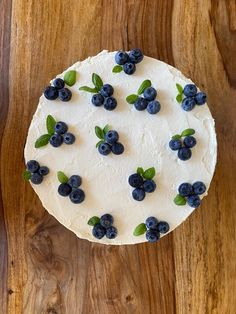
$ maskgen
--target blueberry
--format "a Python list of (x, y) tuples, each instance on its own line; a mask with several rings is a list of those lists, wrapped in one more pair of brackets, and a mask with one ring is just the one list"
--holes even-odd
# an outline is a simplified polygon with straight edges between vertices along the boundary
[(56, 123), (54, 129), (55, 133), (59, 134), (63, 134), (67, 132), (68, 128), (67, 124), (64, 122), (60, 121)]
[(157, 225), (157, 231), (162, 234), (164, 234), (168, 232), (170, 228), (168, 223), (164, 221), (160, 221)]
[(136, 71), (136, 67), (135, 64), (128, 62), (123, 65), (123, 69), (126, 74), (131, 75)]
[(103, 214), (105, 215), (102, 215), (100, 219), (100, 223), (103, 227), (107, 228), (111, 226), (112, 226), (114, 220), (113, 219), (112, 215), (108, 214)]
[(143, 184), (143, 180), (142, 176), (136, 173), (131, 175), (130, 175), (128, 179), (129, 185), (136, 188), (141, 187)]
[(113, 97), (108, 97), (106, 98), (105, 99), (104, 104), (104, 108), (107, 110), (111, 111), (115, 109), (117, 105), (117, 102), (115, 98)]
[(124, 148), (123, 144), (119, 143), (121, 142), (118, 142), (114, 143), (111, 147), (111, 151), (112, 149), (113, 154), (118, 155), (122, 154), (124, 152)]
[(178, 151), (178, 158), (184, 161), (185, 161), (191, 158), (192, 154), (191, 149), (186, 147), (182, 147), (184, 148), (180, 148)]
[(154, 192), (156, 188), (156, 183), (152, 180), (146, 180), (143, 185), (143, 188), (145, 192), (150, 193)]
[(136, 110), (141, 111), (145, 110), (146, 109), (148, 104), (147, 100), (141, 97), (140, 97), (135, 101), (134, 105), (136, 109)]
[(144, 190), (139, 188), (135, 188), (132, 193), (132, 195), (134, 199), (134, 200), (138, 201), (142, 201), (145, 197), (145, 192)]
[(99, 153), (103, 155), (107, 155), (111, 152), (111, 148), (109, 144), (105, 143), (101, 143), (98, 147), (98, 149)]
[(169, 143), (169, 147), (173, 150), (175, 151), (180, 149), (182, 146), (182, 142), (178, 139), (172, 139)]
[(185, 85), (183, 92), (183, 94), (187, 97), (192, 97), (196, 95), (197, 91), (197, 87), (193, 84), (189, 84)]
[(72, 191), (69, 196), (72, 203), (77, 204), (82, 203), (84, 201), (85, 197), (84, 191), (80, 189), (76, 189)]
[(99, 239), (103, 238), (106, 233), (106, 229), (102, 226), (99, 224), (97, 224), (93, 227), (92, 232), (93, 236), (98, 239)]
[(81, 177), (78, 175), (72, 175), (69, 179), (68, 184), (73, 188), (77, 188), (81, 185), (82, 181)]
[(139, 49), (134, 49), (130, 51), (129, 54), (129, 58), (130, 62), (134, 63), (135, 64), (140, 63), (143, 59), (143, 54), (141, 50)]
[(66, 102), (70, 100), (72, 96), (72, 95), (71, 91), (67, 88), (61, 88), (63, 89), (59, 90), (59, 99), (64, 102)]
[(59, 134), (55, 134), (51, 136), (50, 139), (50, 143), (53, 147), (57, 147), (61, 146), (61, 145), (63, 142), (63, 137)]
[(49, 168), (45, 166), (41, 166), (38, 171), (38, 173), (42, 176), (44, 176), (48, 174), (49, 172)]
[(202, 105), (206, 103), (207, 99), (207, 95), (203, 92), (200, 92), (196, 94), (194, 98), (195, 98), (195, 101), (197, 105)]
[(99, 106), (103, 105), (104, 101), (104, 97), (100, 94), (94, 94), (92, 97), (92, 104), (95, 106)]
[(122, 65), (123, 65), (127, 62), (129, 58), (128, 54), (124, 51), (121, 51), (121, 50), (117, 52), (115, 56), (115, 60), (117, 64)]
[(185, 137), (183, 142), (185, 146), (186, 147), (191, 148), (195, 146), (197, 142), (195, 138), (196, 137), (190, 136), (186, 136), (188, 137)]
[(156, 89), (152, 87), (149, 87), (145, 89), (143, 95), (146, 100), (151, 101), (155, 99), (157, 95), (157, 93)]
[(204, 183), (199, 181), (198, 181), (193, 184), (193, 188), (194, 194), (199, 195), (200, 195), (204, 193), (205, 193), (206, 189), (206, 187)]
[(187, 198), (187, 202), (190, 207), (192, 207), (196, 208), (200, 206), (201, 201), (198, 195), (192, 195), (188, 197)]
[(104, 84), (100, 91), (100, 92), (103, 97), (109, 97), (113, 95), (114, 91), (113, 87), (109, 84)]
[(161, 108), (161, 106), (159, 102), (155, 100), (151, 101), (150, 101), (147, 106), (147, 111), (151, 114), (155, 114), (159, 112)]
[(32, 183), (37, 185), (42, 183), (43, 180), (43, 176), (38, 173), (34, 173), (32, 174), (30, 179)]
[(53, 86), (47, 86), (44, 91), (44, 96), (49, 100), (55, 100), (58, 96), (58, 90)]
[(146, 233), (146, 237), (147, 241), (152, 243), (156, 242), (160, 239), (160, 235), (158, 231), (157, 230), (149, 229), (151, 230), (147, 230)]
[(74, 143), (75, 141), (75, 136), (71, 133), (68, 132), (64, 134), (64, 143), (68, 145), (70, 145)]
[(56, 89), (59, 90), (63, 88), (64, 88), (65, 84), (64, 80), (60, 78), (56, 78), (55, 80), (54, 78), (53, 84)]
[(105, 136), (105, 139), (107, 143), (111, 145), (118, 141), (119, 137), (118, 133), (116, 131), (112, 130), (111, 130), (107, 132)]
[(191, 111), (195, 106), (195, 104), (196, 104), (194, 99), (192, 98), (184, 98), (182, 102), (182, 106), (181, 104), (183, 110), (187, 111)]
[(117, 229), (113, 226), (112, 226), (106, 229), (106, 237), (109, 239), (114, 239), (117, 235)]
[(72, 189), (70, 185), (66, 183), (63, 183), (59, 185), (58, 190), (59, 195), (66, 197), (67, 196), (71, 193)]
[(184, 197), (189, 196), (193, 194), (193, 188), (191, 184), (187, 183), (183, 183), (179, 186), (178, 190), (179, 194)]
[(26, 166), (28, 171), (31, 171), (29, 172), (33, 173), (37, 172), (40, 166), (38, 162), (35, 160), (31, 160), (27, 162)]
[(145, 223), (147, 228), (150, 229), (155, 229), (157, 227), (158, 221), (156, 218), (151, 216), (152, 217), (149, 217), (147, 218)]

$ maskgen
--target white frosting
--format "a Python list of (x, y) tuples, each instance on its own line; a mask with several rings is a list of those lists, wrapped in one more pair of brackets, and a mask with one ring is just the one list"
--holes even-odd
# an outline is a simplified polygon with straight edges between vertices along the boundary
[[(70, 88), (73, 94), (71, 101), (65, 103), (59, 100), (49, 101), (42, 95), (39, 104), (30, 126), (25, 149), (25, 157), (26, 161), (34, 159), (49, 167), (50, 173), (44, 179), (43, 184), (32, 186), (47, 210), (51, 214), (66, 227), (74, 232), (78, 237), (105, 244), (132, 244), (146, 241), (145, 234), (137, 237), (133, 235), (134, 228), (149, 216), (154, 216), (170, 223), (170, 232), (186, 219), (194, 209), (188, 206), (178, 206), (174, 204), (173, 200), (177, 193), (178, 187), (183, 182), (203, 181), (208, 189), (214, 172), (216, 161), (216, 149), (217, 145), (213, 119), (207, 105), (197, 106), (190, 112), (183, 111), (175, 99), (177, 92), (175, 83), (183, 85), (192, 81), (182, 75), (180, 71), (165, 63), (149, 57), (144, 57), (143, 61), (137, 65), (136, 73), (130, 76), (122, 72), (118, 74), (113, 74), (112, 69), (115, 64), (114, 60), (115, 52), (104, 51), (96, 56), (76, 63), (69, 68), (78, 71), (76, 84)], [(66, 122), (69, 126), (69, 130), (76, 135), (76, 142), (72, 145), (63, 145), (57, 149), (49, 145), (38, 149), (34, 148), (35, 139), (46, 132), (45, 120), (48, 114), (53, 115), (56, 120)], [(161, 104), (161, 111), (155, 115), (151, 115), (146, 111), (140, 112), (126, 102), (126, 96), (136, 92), (140, 84), (146, 79), (151, 79), (153, 87), (157, 88), (158, 92), (157, 98)], [(91, 104), (92, 93), (79, 91), (79, 87), (85, 85), (93, 87), (91, 80), (92, 72), (100, 75), (104, 82), (111, 84), (114, 88), (114, 96), (117, 100), (118, 104), (117, 108), (110, 112), (101, 107), (96, 107)], [(132, 194), (133, 188), (128, 185), (128, 176), (135, 172), (138, 166), (145, 168), (155, 167), (157, 173), (155, 177), (157, 188), (154, 193), (146, 194), (146, 198), (141, 202), (133, 201)], [(119, 156), (111, 154), (107, 156), (100, 155), (95, 147), (98, 140), (93, 129), (96, 125), (104, 127), (107, 123), (120, 134), (120, 141), (125, 147), (125, 152)], [(57, 189), (59, 184), (56, 173), (60, 170), (69, 176), (75, 174), (81, 175), (83, 181), (81, 187), (87, 196), (82, 204), (73, 204), (68, 197), (63, 197), (58, 194)], [(170, 151), (168, 144), (172, 135), (178, 133), (187, 128), (193, 128), (196, 132), (197, 145), (192, 149), (192, 158), (187, 161), (182, 161), (177, 158), (177, 152)], [(118, 236), (112, 240), (105, 238), (98, 240), (93, 237), (91, 228), (87, 223), (88, 219), (94, 215), (99, 216), (107, 212), (114, 216), (114, 225), (118, 230)]]

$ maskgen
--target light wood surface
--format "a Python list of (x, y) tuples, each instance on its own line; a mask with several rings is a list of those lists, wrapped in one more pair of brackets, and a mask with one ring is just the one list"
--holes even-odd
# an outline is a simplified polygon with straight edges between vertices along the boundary
[[(0, 313), (49, 314), (146, 313), (179, 314), (236, 314), (236, 237), (235, 233), (236, 215), (236, 180), (235, 176), (236, 116), (236, 1), (204, 0), (73, 0), (69, 1), (55, 0), (0, 0), (0, 111), (1, 175), (0, 180)], [(23, 150), (28, 128), (43, 88), (51, 78), (76, 61), (98, 53), (102, 49), (128, 49), (139, 46), (146, 55), (158, 58), (175, 66), (192, 79), (208, 93), (209, 105), (216, 122), (219, 148), (217, 169), (208, 195), (201, 206), (176, 230), (155, 245), (146, 244), (118, 247), (109, 247), (90, 243), (79, 239), (61, 225), (44, 210), (39, 200), (28, 183), (23, 182), (21, 175), (24, 168)]]

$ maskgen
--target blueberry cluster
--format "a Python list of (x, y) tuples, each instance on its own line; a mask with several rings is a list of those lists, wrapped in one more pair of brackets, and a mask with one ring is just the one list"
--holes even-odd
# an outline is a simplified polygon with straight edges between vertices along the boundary
[(187, 202), (190, 207), (196, 208), (200, 206), (201, 200), (199, 196), (200, 195), (201, 195), (206, 192), (206, 187), (204, 183), (200, 181), (198, 181), (193, 184), (187, 183), (183, 183), (179, 186), (178, 191), (179, 194), (175, 197), (174, 201), (176, 205), (185, 205), (186, 203)]
[(136, 64), (140, 63), (143, 59), (144, 56), (143, 55), (142, 51), (139, 49), (133, 49), (128, 53), (126, 52), (121, 50), (117, 52), (115, 56), (115, 60), (118, 65), (114, 67), (112, 71), (115, 73), (118, 73), (122, 71), (123, 70), (126, 74), (131, 75), (136, 71)]
[[(181, 107), (182, 105), (183, 110), (188, 111), (192, 111), (196, 104), (197, 105), (202, 105), (206, 103), (207, 99), (207, 97), (205, 93), (203, 92), (197, 92), (197, 87), (193, 84), (188, 84), (183, 88), (180, 84), (176, 84), (176, 86), (178, 90), (179, 93), (176, 98), (178, 102), (181, 102)], [(183, 95), (185, 96), (183, 99)]]
[(153, 243), (153, 242), (157, 242), (160, 238), (160, 235), (168, 232), (170, 228), (168, 223), (165, 221), (158, 221), (155, 217), (151, 216), (146, 219), (145, 223), (142, 223), (138, 225), (135, 229), (133, 234), (136, 236), (143, 235), (145, 232), (147, 241)]
[(60, 195), (64, 197), (70, 196), (69, 197), (72, 203), (77, 204), (78, 204), (83, 202), (85, 198), (85, 194), (83, 190), (79, 188), (81, 186), (82, 182), (82, 178), (78, 175), (72, 175), (69, 179), (63, 172), (59, 171), (57, 175), (58, 175), (58, 179), (61, 184), (59, 185), (58, 190), (59, 195)]
[(119, 137), (119, 135), (117, 131), (113, 130), (109, 130), (109, 126), (107, 124), (103, 129), (97, 126), (95, 128), (95, 133), (100, 140), (96, 145), (100, 154), (105, 155), (107, 155), (111, 153), (111, 152), (116, 155), (121, 155), (124, 151), (124, 146), (119, 141), (118, 143)]
[(92, 97), (91, 101), (94, 106), (98, 107), (103, 105), (106, 110), (111, 111), (115, 109), (117, 105), (117, 100), (113, 97), (112, 96), (114, 92), (114, 91), (113, 87), (109, 84), (103, 84), (103, 82), (100, 76), (94, 73), (93, 73), (92, 77), (92, 81), (94, 85), (94, 88), (89, 87), (87, 86), (83, 86), (78, 89), (80, 90), (88, 92), (95, 94)]
[(117, 229), (113, 225), (114, 220), (112, 215), (108, 214), (105, 214), (100, 217), (100, 218), (96, 216), (90, 218), (88, 222), (89, 226), (93, 226), (92, 233), (95, 238), (100, 239), (104, 237), (105, 236), (109, 239), (114, 239), (117, 235)]
[(156, 184), (154, 180), (151, 180), (154, 178), (155, 174), (155, 168), (150, 168), (145, 171), (144, 172), (143, 168), (139, 167), (137, 170), (137, 172), (129, 176), (128, 181), (129, 185), (135, 188), (132, 193), (132, 195), (133, 199), (137, 201), (141, 201), (145, 198), (146, 194), (146, 193), (150, 193), (154, 192), (156, 188)]
[(40, 164), (35, 160), (29, 160), (26, 165), (26, 169), (23, 173), (23, 177), (27, 180), (30, 180), (32, 183), (37, 185), (42, 183), (44, 176), (46, 176), (49, 172), (49, 168), (45, 166), (40, 166)]
[(72, 93), (69, 89), (65, 87), (65, 83), (63, 79), (59, 78), (56, 78), (53, 82), (53, 86), (50, 85), (45, 88), (44, 92), (44, 96), (49, 100), (54, 100), (58, 98), (62, 101), (64, 102), (68, 102), (71, 98), (72, 97)]
[[(180, 134), (182, 135), (177, 134), (173, 136), (169, 143), (169, 147), (174, 151), (178, 151), (178, 158), (181, 160), (185, 161), (191, 158), (192, 154), (191, 149), (192, 148), (196, 145), (197, 142), (195, 137), (191, 136), (194, 134), (195, 134), (195, 130), (191, 129), (186, 129)], [(181, 139), (184, 138), (183, 140)]]

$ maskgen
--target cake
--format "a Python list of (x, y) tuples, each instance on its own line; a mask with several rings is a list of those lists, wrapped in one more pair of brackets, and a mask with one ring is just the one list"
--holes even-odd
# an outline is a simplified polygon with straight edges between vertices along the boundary
[[(113, 52), (103, 51), (97, 55), (76, 63), (57, 77), (62, 80), (52, 80), (51, 85), (56, 87), (47, 87), (41, 97), (29, 128), (24, 152), (26, 163), (33, 160), (27, 167), (24, 176), (31, 184), (46, 210), (67, 228), (74, 232), (80, 238), (105, 244), (121, 245), (155, 241), (172, 231), (186, 219), (200, 203), (203, 196), (207, 195), (216, 164), (216, 137), (213, 119), (206, 102), (206, 95), (198, 90), (191, 81), (175, 68), (159, 60), (142, 55), (139, 49), (131, 51), (130, 56), (123, 52)], [(105, 228), (113, 224), (114, 228), (110, 230), (110, 234), (103, 234)]]

